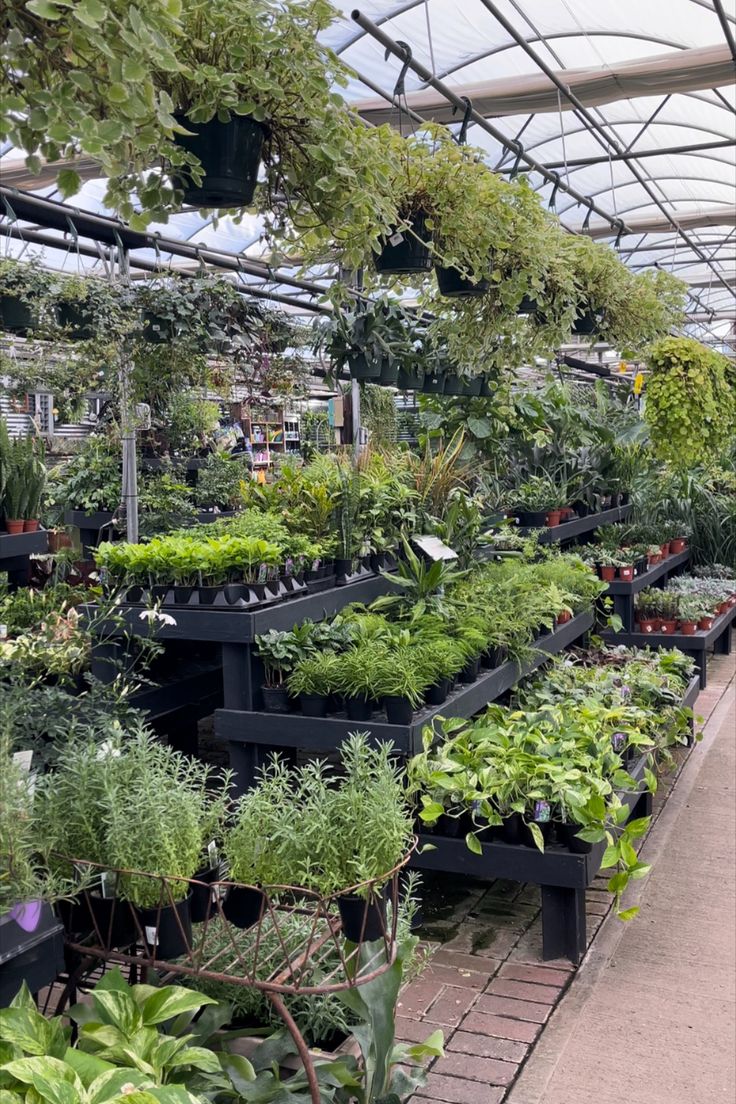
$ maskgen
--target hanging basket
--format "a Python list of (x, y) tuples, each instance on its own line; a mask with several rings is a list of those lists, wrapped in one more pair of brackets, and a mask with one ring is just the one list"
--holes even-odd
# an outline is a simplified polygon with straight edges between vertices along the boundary
[(382, 361), (375, 359), (369, 359), (364, 353), (360, 353), (350, 357), (348, 361), (351, 378), (358, 380), (377, 380), (381, 377), (382, 369)]
[(31, 306), (21, 299), (11, 295), (0, 295), (0, 330), (13, 333), (24, 334), (28, 331), (37, 328), (38, 320)]
[(188, 174), (176, 173), (173, 177), (176, 187), (183, 190), (185, 204), (208, 208), (229, 208), (246, 206), (252, 202), (257, 180), (266, 128), (250, 117), (233, 115), (228, 122), (222, 122), (215, 117), (206, 123), (192, 123), (185, 115), (179, 114), (174, 116), (178, 123), (194, 133), (190, 135), (175, 134), (174, 139), (177, 146), (198, 158), (201, 163), (203, 175), (201, 183), (197, 185)]
[(525, 294), (516, 309), (516, 314), (520, 316), (535, 315), (538, 313), (538, 305), (537, 300)]
[(446, 374), (446, 370), (441, 370), (435, 373), (426, 373), (424, 377), (422, 389), (423, 393), (437, 395), (445, 393)]
[(379, 253), (374, 256), (375, 269), (381, 274), (406, 274), (428, 272), (431, 267), (431, 259), (429, 243), (431, 236), (425, 228), (426, 212), (418, 211), (409, 220), (410, 231), (398, 231), (385, 241)]
[(486, 375), (481, 377), (480, 394), (481, 397), (491, 398), (494, 394), (494, 384), (495, 382), (492, 377)]
[(66, 337), (77, 340), (89, 340), (95, 336), (94, 318), (91, 311), (76, 303), (62, 302), (58, 304), (58, 324), (67, 332)]
[(463, 394), (468, 397), (477, 397), (481, 395), (482, 388), (484, 380), (484, 376), (477, 376), (473, 378), (465, 380)]
[(591, 309), (585, 309), (574, 321), (572, 329), (573, 334), (584, 336), (594, 335), (598, 332), (602, 319), (602, 314), (596, 312)]
[(435, 270), (439, 291), (442, 296), (450, 298), (472, 298), (481, 297), (488, 292), (490, 285), (489, 279), (484, 278), (474, 281), (468, 277), (463, 277), (457, 268), (450, 266), (446, 267), (437, 265)]
[(466, 381), (464, 377), (456, 373), (448, 373), (445, 378), (444, 395), (461, 396), (465, 394)]
[(397, 386), (399, 370), (398, 362), (394, 358), (385, 357), (382, 362), (379, 383), (383, 386)]
[(401, 368), (398, 373), (397, 385), (400, 390), (411, 390), (418, 391), (422, 390), (425, 377), (424, 370), (417, 366), (415, 366), (409, 369)]

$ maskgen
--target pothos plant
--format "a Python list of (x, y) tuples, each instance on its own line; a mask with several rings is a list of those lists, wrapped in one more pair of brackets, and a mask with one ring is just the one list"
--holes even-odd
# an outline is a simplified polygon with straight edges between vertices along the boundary
[(658, 455), (678, 468), (693, 468), (717, 454), (732, 439), (736, 425), (736, 400), (729, 382), (729, 366), (726, 358), (689, 337), (667, 337), (653, 346), (649, 352), (644, 416), (649, 426), (653, 444)]

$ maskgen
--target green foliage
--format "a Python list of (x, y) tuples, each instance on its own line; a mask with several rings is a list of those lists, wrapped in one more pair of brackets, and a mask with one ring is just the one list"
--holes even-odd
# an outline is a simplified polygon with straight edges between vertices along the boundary
[(2, 427), (0, 431), (0, 508), (5, 518), (10, 520), (39, 519), (40, 506), (47, 475), (44, 461), (45, 451), (42, 439), (31, 437), (9, 438), (5, 424), (0, 420)]
[(249, 478), (247, 465), (244, 457), (215, 453), (208, 457), (204, 466), (197, 472), (196, 497), (198, 504), (204, 507), (218, 506), (222, 509), (233, 509), (242, 501), (241, 484)]
[(722, 355), (705, 347), (694, 339), (670, 337), (659, 342), (650, 351), (644, 413), (657, 454), (678, 469), (692, 468), (715, 458), (732, 439), (736, 428), (736, 399), (729, 381), (728, 362)]

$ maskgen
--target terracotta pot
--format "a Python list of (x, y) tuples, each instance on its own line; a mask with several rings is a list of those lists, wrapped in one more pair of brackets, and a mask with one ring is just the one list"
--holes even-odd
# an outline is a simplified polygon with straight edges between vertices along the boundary
[(639, 631), (643, 633), (652, 633), (657, 631), (659, 627), (659, 623), (655, 620), (651, 619), (647, 619), (639, 621)]
[(731, 608), (731, 604), (730, 600), (726, 600), (720, 604), (717, 608), (717, 615), (720, 616), (724, 614)]
[(626, 565), (618, 568), (618, 576), (621, 581), (629, 581), (633, 580), (634, 574), (634, 569), (633, 565)]
[(38, 519), (24, 519), (23, 530), (25, 532), (37, 532), (39, 528), (39, 523)]
[(548, 527), (558, 526), (561, 521), (561, 511), (559, 509), (548, 511), (546, 515), (546, 523)]
[(612, 565), (599, 565), (599, 570), (600, 578), (604, 581), (614, 581), (616, 576), (616, 567)]
[(566, 507), (561, 510), (561, 520), (565, 521), (573, 517), (575, 513), (574, 509), (571, 507)]
[(670, 542), (670, 554), (678, 554), (685, 550), (687, 546), (687, 540), (684, 538), (676, 538)]
[(712, 616), (702, 616), (698, 622), (698, 629), (702, 631), (707, 631), (711, 629), (714, 623), (715, 618)]
[(662, 557), (661, 553), (654, 555), (648, 555), (647, 560), (648, 566), (655, 566), (662, 561)]
[(677, 623), (676, 619), (666, 619), (659, 622), (659, 632), (663, 633), (672, 634), (676, 633)]
[(680, 622), (679, 631), (684, 635), (694, 635), (697, 629), (697, 623), (694, 621), (686, 621), (684, 620)]
[(661, 545), (661, 554), (663, 558), (667, 557), (670, 553), (670, 547), (669, 542), (663, 542)]
[(8, 535), (16, 535), (22, 533), (24, 529), (24, 521), (21, 519), (6, 519), (5, 524)]
[(570, 621), (573, 615), (568, 611), (563, 611), (557, 615), (556, 620), (557, 624), (560, 625), (564, 624)]
[(66, 532), (60, 531), (51, 531), (48, 535), (49, 547), (49, 551), (53, 553), (60, 551), (63, 548), (72, 548), (72, 542), (71, 537)]

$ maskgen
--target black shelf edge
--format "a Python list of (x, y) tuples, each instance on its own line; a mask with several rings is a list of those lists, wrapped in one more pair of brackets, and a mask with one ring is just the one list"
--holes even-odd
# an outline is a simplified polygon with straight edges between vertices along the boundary
[(681, 703), (683, 707), (693, 707), (700, 693), (700, 681), (698, 675), (695, 673), (689, 684)]
[[(12, 535), (5, 533), (0, 533), (0, 561), (13, 560), (35, 554), (43, 555), (48, 552), (48, 533), (44, 529), (40, 529), (35, 532), (26, 532)], [(0, 565), (0, 570), (4, 569)]]
[[(299, 597), (286, 599), (257, 610), (239, 609), (210, 606), (165, 606), (160, 612), (175, 619), (176, 625), (157, 624), (154, 618), (150, 628), (151, 635), (160, 640), (185, 640), (231, 644), (251, 644), (257, 635), (270, 629), (289, 630), (306, 619), (321, 620), (338, 612), (351, 603), (367, 603), (391, 591), (393, 585), (381, 576), (371, 575), (345, 586)], [(149, 635), (149, 621), (140, 617), (146, 607), (139, 605), (120, 605), (117, 614), (124, 626), (107, 621), (99, 631), (106, 635), (121, 636), (126, 632), (140, 636)], [(82, 610), (92, 616), (96, 606), (83, 606)]]
[(658, 580), (667, 576), (675, 570), (688, 562), (690, 558), (690, 550), (686, 548), (683, 552), (669, 556), (661, 563), (649, 568), (644, 572), (630, 581), (615, 580), (609, 583), (604, 596), (627, 596), (634, 595)]
[(727, 630), (736, 617), (736, 605), (717, 618), (710, 630), (697, 630), (694, 634), (687, 635), (679, 632), (670, 633), (614, 632), (608, 629), (600, 634), (607, 644), (641, 647), (652, 647), (679, 648), (684, 651), (705, 651)]
[(222, 709), (215, 713), (215, 730), (218, 736), (231, 742), (325, 751), (338, 748), (352, 732), (367, 732), (373, 742), (392, 741), (397, 751), (405, 755), (415, 754), (421, 749), (423, 729), (437, 717), (470, 717), (495, 700), (525, 677), (535, 671), (553, 655), (562, 651), (578, 640), (594, 626), (593, 612), (586, 611), (577, 615), (554, 631), (541, 637), (535, 643), (536, 655), (521, 667), (513, 661), (481, 674), (474, 683), (462, 685), (451, 694), (443, 704), (418, 711), (410, 725), (393, 725), (380, 717), (364, 721), (353, 721), (343, 716), (320, 718), (307, 717), (299, 713), (280, 714)]
[[(539, 537), (539, 543), (544, 544), (553, 543), (580, 536), (592, 532), (599, 527), (624, 521), (628, 518), (631, 511), (631, 504), (615, 507), (608, 510), (563, 522), (550, 528), (544, 528)], [(519, 532), (526, 535), (533, 530), (521, 526)]]
[(215, 710), (209, 704), (213, 696), (222, 699), (222, 665), (216, 663), (190, 667), (173, 679), (166, 680), (156, 685), (144, 686), (129, 698), (129, 702), (131, 706), (146, 713), (149, 722), (157, 720), (184, 707), (191, 708), (193, 714), (198, 719), (209, 714)]
[(98, 511), (88, 514), (81, 510), (67, 510), (64, 514), (64, 520), (65, 524), (88, 530), (99, 530), (107, 526), (111, 523), (114, 516), (114, 511)]

